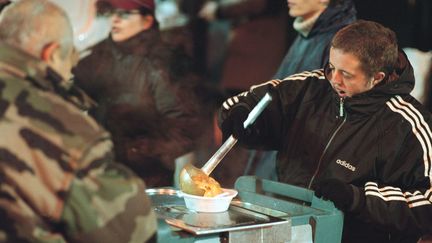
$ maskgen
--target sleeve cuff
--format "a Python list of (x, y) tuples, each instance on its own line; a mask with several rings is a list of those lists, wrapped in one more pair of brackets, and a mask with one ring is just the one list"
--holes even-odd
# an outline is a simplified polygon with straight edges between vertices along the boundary
[(366, 201), (364, 192), (363, 188), (355, 187), (357, 186), (350, 185), (352, 190), (353, 190), (353, 202), (351, 206), (348, 210), (351, 212), (356, 213), (362, 210), (365, 204), (365, 200)]

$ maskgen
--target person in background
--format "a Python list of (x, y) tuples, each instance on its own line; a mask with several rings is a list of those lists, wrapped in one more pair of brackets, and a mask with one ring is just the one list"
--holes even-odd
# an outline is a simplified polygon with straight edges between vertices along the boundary
[(188, 77), (187, 71), (183, 66), (186, 62), (178, 57), (177, 53), (161, 40), (158, 23), (154, 15), (155, 5), (154, 0), (99, 0), (97, 4), (99, 12), (110, 17), (112, 25), (110, 36), (92, 48), (92, 53), (80, 61), (74, 72), (76, 83), (86, 91), (98, 103), (98, 107), (90, 112), (98, 121), (103, 123), (112, 134), (118, 160), (130, 167), (140, 176), (144, 179), (149, 187), (172, 186), (176, 158), (193, 150), (195, 137), (199, 135), (198, 105), (195, 101), (193, 92), (184, 84), (182, 77)]
[(71, 96), (79, 90), (67, 82), (72, 77), (71, 68), (76, 64), (78, 57), (73, 45), (73, 35), (71, 26), (66, 14), (57, 5), (45, 0), (15, 1), (4, 9), (0, 17), (0, 202), (0, 242), (138, 242), (155, 241), (156, 237), (157, 222), (148, 197), (145, 193), (145, 183), (131, 171), (113, 160), (111, 136), (93, 119), (82, 112), (83, 104)]
[(331, 40), (337, 31), (356, 20), (356, 11), (352, 0), (288, 0), (289, 15), (295, 18), (293, 26), (298, 33), (296, 38), (290, 47), (278, 69), (274, 77), (281, 79), (293, 74), (308, 70), (322, 68), (328, 59)]
[[(378, 23), (369, 21), (358, 21), (339, 30), (332, 39), (328, 63), (324, 68), (291, 75), (282, 80), (277, 79), (253, 87), (249, 90), (224, 102), (220, 114), (220, 123), (224, 134), (232, 134), (246, 147), (278, 150), (277, 163), (278, 177), (281, 182), (292, 184), (315, 190), (316, 195), (333, 201), (336, 207), (344, 212), (343, 242), (416, 242), (423, 235), (432, 234), (432, 201), (431, 197), (432, 153), (431, 113), (410, 94), (415, 82), (412, 67), (403, 51), (399, 50), (394, 32)], [(273, 100), (251, 127), (245, 130), (242, 125), (250, 110), (266, 92), (271, 92)]]

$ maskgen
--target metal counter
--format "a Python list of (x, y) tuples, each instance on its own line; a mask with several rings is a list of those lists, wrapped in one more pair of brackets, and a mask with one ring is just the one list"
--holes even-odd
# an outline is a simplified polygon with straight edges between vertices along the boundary
[(312, 240), (317, 243), (324, 242), (340, 242), (342, 233), (343, 217), (342, 213), (334, 207), (332, 203), (316, 198), (312, 191), (290, 185), (249, 176), (239, 177), (234, 187), (240, 192), (232, 202), (228, 211), (220, 213), (199, 213), (188, 210), (185, 206), (184, 201), (178, 191), (171, 188), (163, 188), (147, 189), (145, 193), (149, 195), (158, 218), (158, 242), (174, 242), (178, 243), (189, 242), (209, 243), (218, 242), (252, 243), (259, 242), (291, 242), (295, 241), (292, 236), (303, 234), (298, 229), (309, 226)]

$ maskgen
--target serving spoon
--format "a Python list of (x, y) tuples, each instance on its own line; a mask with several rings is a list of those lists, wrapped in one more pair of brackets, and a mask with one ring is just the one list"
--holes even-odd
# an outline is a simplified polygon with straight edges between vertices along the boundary
[[(197, 183), (194, 180), (194, 178), (208, 178), (210, 174), (216, 167), (220, 162), (233, 147), (237, 143), (238, 139), (231, 135), (230, 136), (213, 155), (202, 167), (201, 169), (198, 168), (189, 163), (185, 164), (181, 171), (179, 175), (179, 179), (180, 189), (184, 192), (188, 194), (196, 195), (200, 196), (204, 195), (205, 191), (204, 189), (198, 187)], [(255, 122), (257, 118), (268, 105), (272, 99), (271, 95), (267, 92), (265, 95), (258, 103), (249, 113), (247, 119), (243, 123), (243, 127), (246, 128)]]

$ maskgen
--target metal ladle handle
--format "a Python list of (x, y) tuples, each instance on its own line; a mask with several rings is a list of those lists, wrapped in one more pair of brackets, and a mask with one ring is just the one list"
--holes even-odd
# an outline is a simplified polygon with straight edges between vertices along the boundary
[[(204, 165), (201, 169), (206, 175), (209, 175), (232, 148), (236, 144), (238, 140), (231, 135), (221, 146), (215, 153)], [(254, 123), (257, 118), (267, 106), (271, 102), (272, 98), (268, 91), (265, 95), (252, 110), (248, 115), (247, 119), (244, 121), (243, 126), (245, 128)]]

